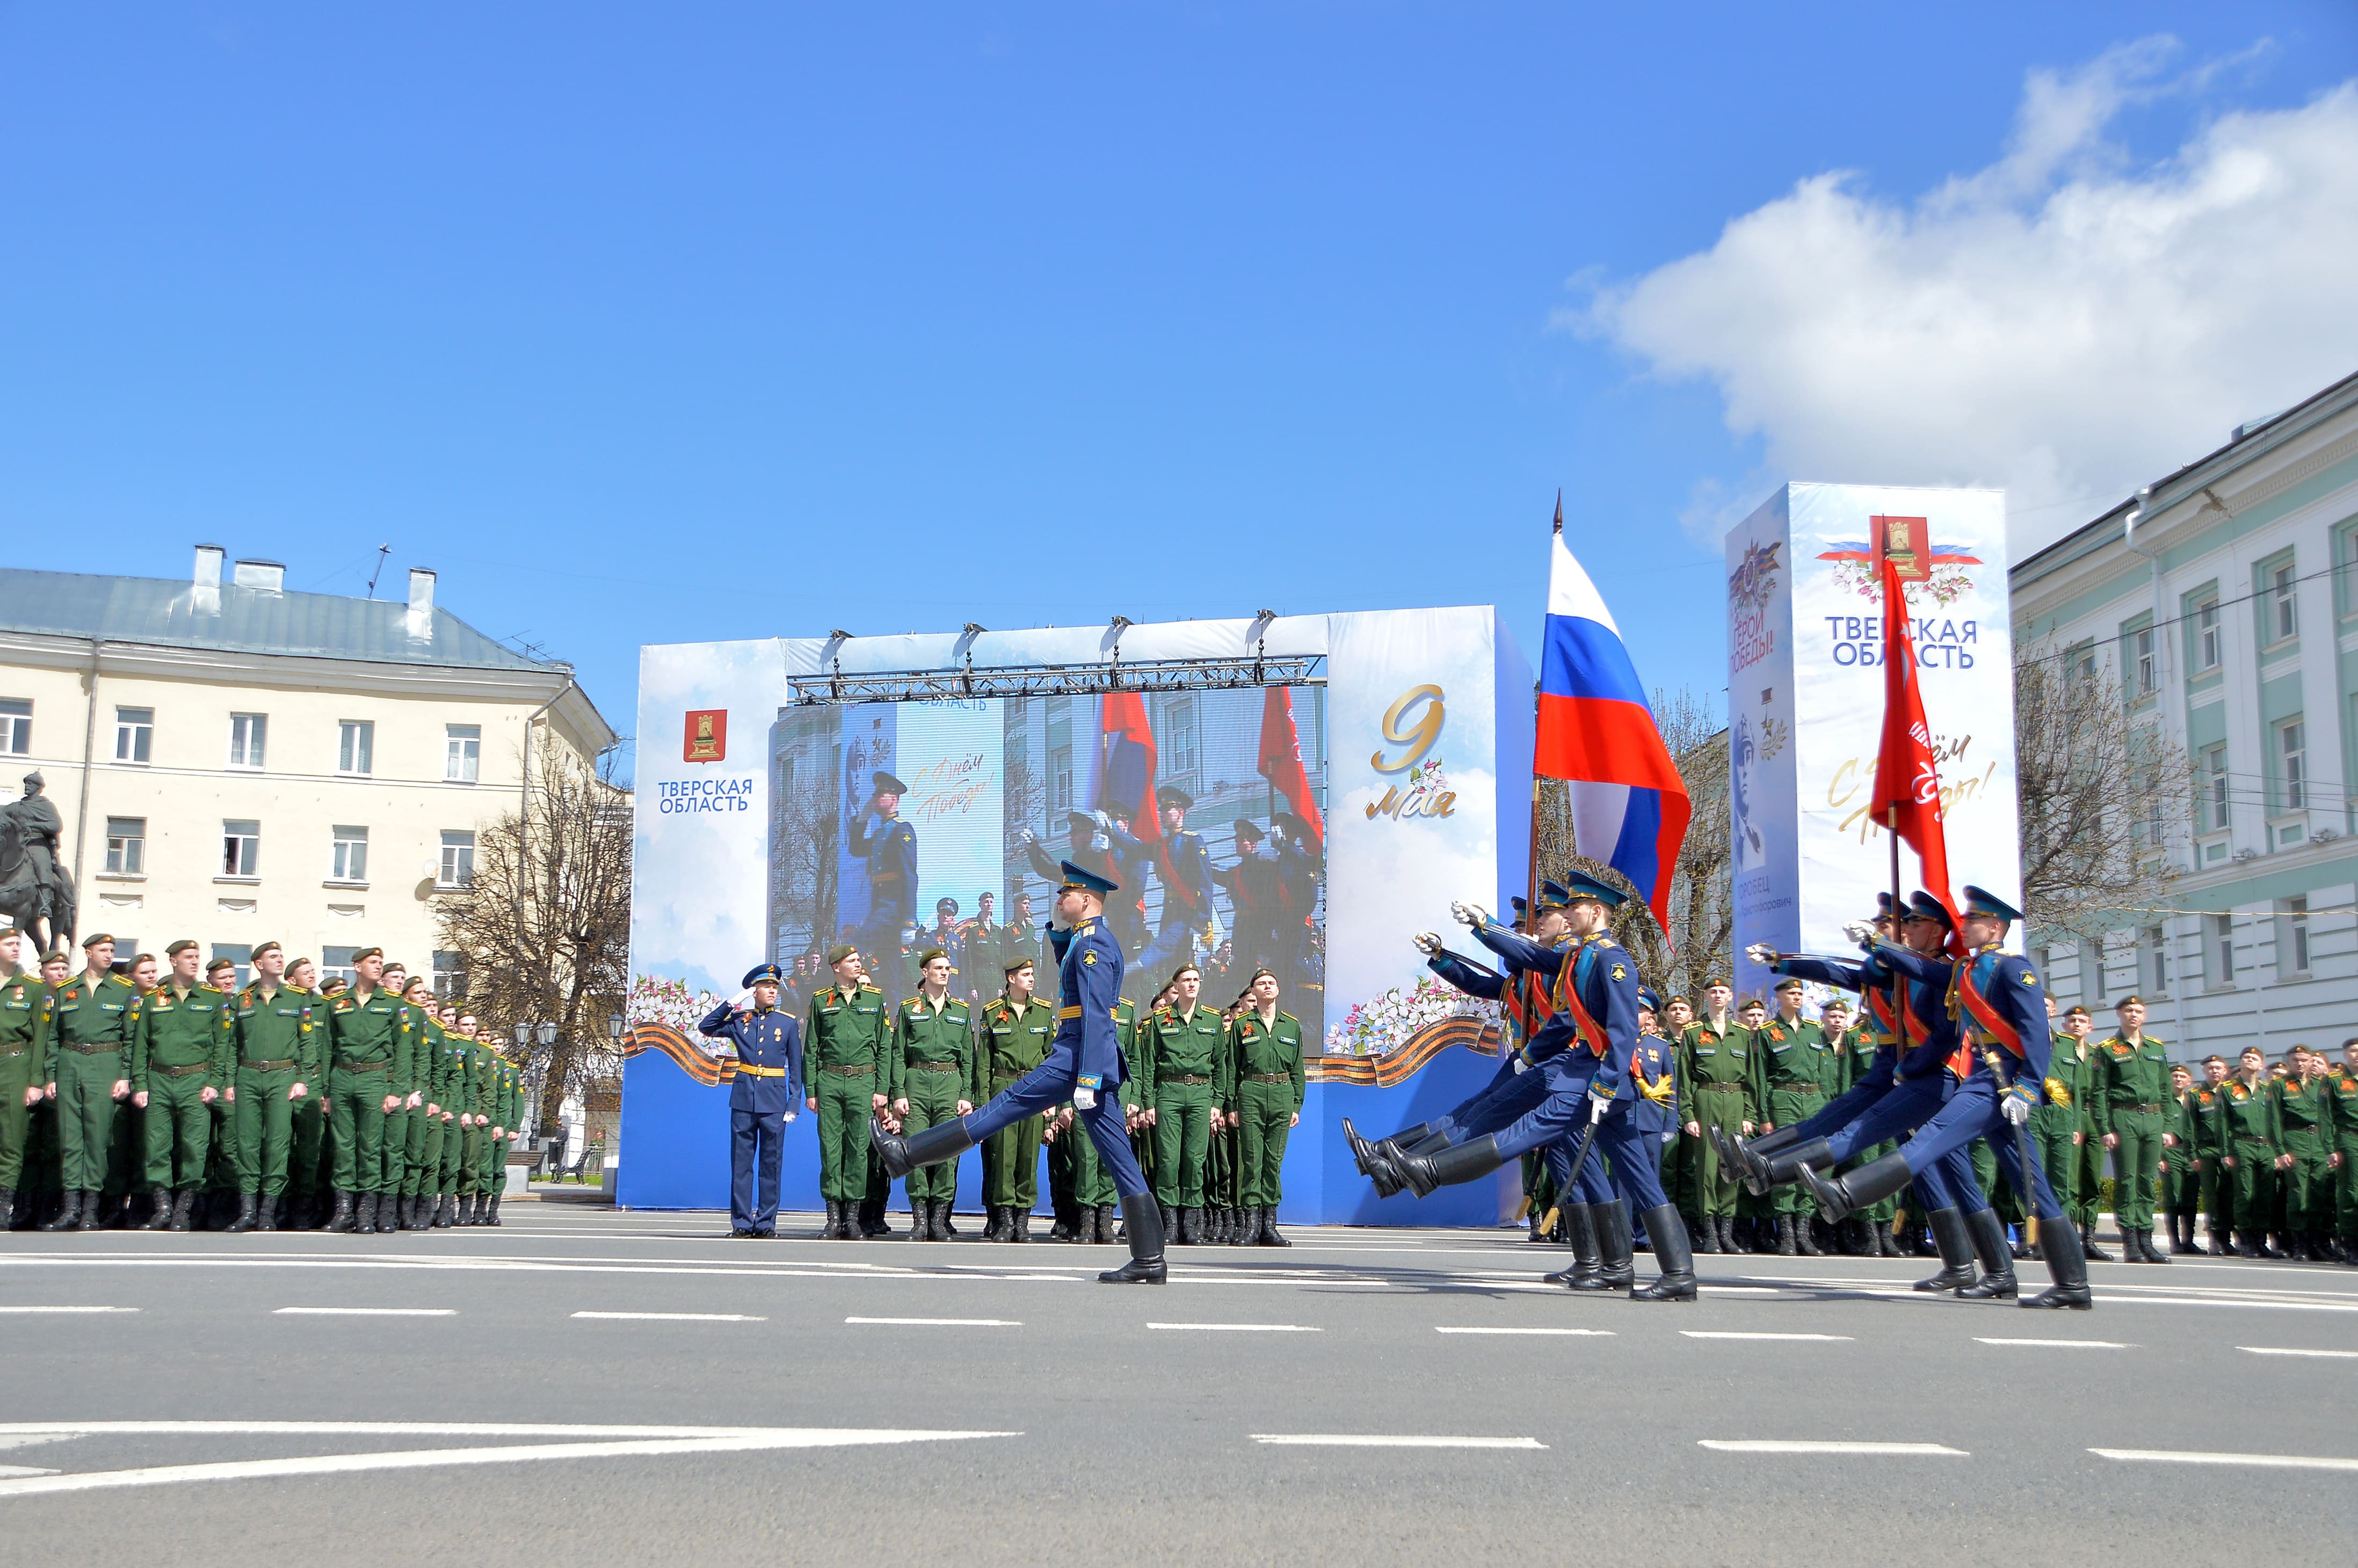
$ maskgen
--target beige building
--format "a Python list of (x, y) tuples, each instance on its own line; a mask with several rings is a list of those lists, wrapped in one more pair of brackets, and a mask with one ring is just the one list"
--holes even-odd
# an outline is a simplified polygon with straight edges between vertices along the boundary
[(434, 603), (435, 573), (412, 570), (405, 600), (286, 591), (278, 563), (243, 559), (225, 577), (222, 549), (198, 546), (191, 577), (181, 580), (0, 569), (0, 777), (38, 773), (64, 824), (59, 859), (76, 877), (80, 932), (107, 931), (149, 953), (185, 935), (243, 965), (254, 942), (274, 938), (336, 975), (365, 946), (435, 971), (439, 989), (460, 985), (455, 957), (435, 951), (434, 899), (471, 879), (477, 835), (522, 801), (527, 756), (544, 735), (586, 759), (617, 740), (566, 665), (535, 660), (499, 645)]

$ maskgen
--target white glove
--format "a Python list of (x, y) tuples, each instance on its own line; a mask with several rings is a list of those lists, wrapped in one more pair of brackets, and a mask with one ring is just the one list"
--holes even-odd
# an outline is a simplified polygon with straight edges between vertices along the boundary
[(1100, 828), (1110, 828), (1113, 824), (1109, 813), (1100, 810), (1091, 814), (1094, 819)]
[(1018, 826), (1015, 831), (1016, 840), (1019, 846), (1028, 848), (1036, 841), (1036, 833), (1027, 825)]
[(1091, 835), (1089, 846), (1093, 850), (1105, 851), (1110, 848), (1110, 838), (1106, 833), (1101, 832)]
[(2009, 1093), (2001, 1098), (2000, 1105), (2001, 1112), (2006, 1121), (2017, 1127), (2026, 1125), (2030, 1117), (2033, 1107), (2027, 1098)]
[(799, 1112), (790, 1109), (783, 1112), (782, 1119), (784, 1122), (790, 1123), (797, 1119)]
[(748, 988), (739, 993), (732, 1002), (732, 1008), (738, 1011), (749, 1011), (752, 1005), (753, 996), (752, 989)]
[(1871, 924), (1855, 921), (1845, 924), (1843, 929), (1846, 936), (1862, 948), (1871, 947), (1876, 939), (1876, 931)]
[(1095, 1091), (1085, 1087), (1076, 1087), (1074, 1092), (1072, 1103), (1076, 1109), (1086, 1111), (1094, 1108), (1097, 1102), (1097, 1096)]
[(1594, 1122), (1601, 1119), (1613, 1099), (1613, 1092), (1594, 1082), (1589, 1086), (1588, 1096), (1591, 1106), (1590, 1120)]
[(1412, 940), (1417, 950), (1429, 956), (1437, 954), (1442, 950), (1443, 943), (1437, 934), (1429, 931), (1419, 933)]
[(1471, 928), (1488, 923), (1488, 913), (1479, 906), (1454, 900), (1449, 909), (1453, 918)]
[(1747, 960), (1758, 966), (1766, 967), (1772, 963), (1778, 956), (1777, 951), (1770, 944), (1756, 943), (1747, 947), (1745, 953)]

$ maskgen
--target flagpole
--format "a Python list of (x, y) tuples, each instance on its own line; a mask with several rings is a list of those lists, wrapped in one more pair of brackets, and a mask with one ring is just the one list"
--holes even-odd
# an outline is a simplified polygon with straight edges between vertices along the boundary
[[(1527, 914), (1535, 917), (1540, 844), (1541, 780), (1534, 762), (1531, 788), (1529, 833), (1528, 837), (1526, 908)], [(1561, 536), (1563, 522), (1562, 491), (1559, 487), (1552, 524), (1552, 536)], [(1535, 739), (1537, 732), (1539, 685), (1535, 682), (1533, 697)], [(1543, 631), (1541, 652), (1543, 663), (1545, 656), (1545, 636)]]

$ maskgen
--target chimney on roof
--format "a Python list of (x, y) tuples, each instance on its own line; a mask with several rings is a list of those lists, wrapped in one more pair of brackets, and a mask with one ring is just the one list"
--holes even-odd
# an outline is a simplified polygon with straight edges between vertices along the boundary
[(434, 592), (437, 574), (431, 569), (412, 568), (409, 573), (409, 592), (406, 631), (410, 637), (423, 640), (432, 636), (434, 611)]
[(239, 559), (234, 566), (233, 581), (236, 587), (275, 593), (283, 591), (284, 565), (278, 562), (258, 559)]
[(225, 557), (224, 548), (216, 545), (200, 544), (195, 548), (193, 585), (199, 589), (210, 588), (216, 589), (220, 586), (222, 568)]

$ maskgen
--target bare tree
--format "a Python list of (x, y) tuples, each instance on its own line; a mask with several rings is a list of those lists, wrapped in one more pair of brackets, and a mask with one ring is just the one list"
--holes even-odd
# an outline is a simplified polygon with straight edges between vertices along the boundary
[(558, 1025), (554, 1045), (528, 1044), (524, 1065), (543, 1075), (539, 1125), (545, 1136), (557, 1130), (562, 1099), (574, 1093), (589, 1104), (611, 1090), (620, 1067), (605, 1021), (622, 1011), (627, 991), (633, 826), (629, 794), (613, 783), (610, 752), (593, 765), (544, 735), (522, 809), (509, 812), (478, 836), (472, 881), (460, 891), (437, 895), (437, 919), (443, 944), (464, 957), (470, 1010), (495, 1028), (546, 1021)]
[(2189, 825), (2190, 778), (2184, 751), (2127, 698), (2108, 659), (2100, 662), (2093, 650), (2017, 643), (2015, 653), (2015, 733), (2022, 878), (2026, 916), (2041, 930), (2090, 937), (2121, 923), (2124, 914), (2155, 903), (2162, 882), (2174, 874), (2166, 851)]
[(840, 782), (827, 763), (837, 731), (837, 709), (816, 708), (792, 711), (780, 719), (780, 741), (774, 754), (770, 866), (773, 953), (788, 938), (806, 947), (826, 948), (836, 928), (839, 890), (838, 851), (841, 825)]

